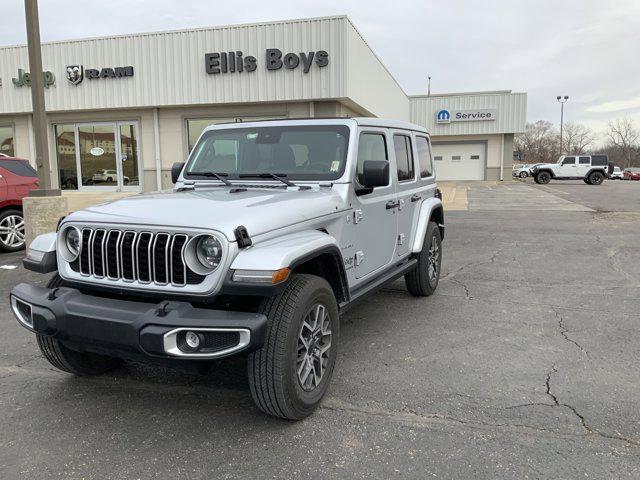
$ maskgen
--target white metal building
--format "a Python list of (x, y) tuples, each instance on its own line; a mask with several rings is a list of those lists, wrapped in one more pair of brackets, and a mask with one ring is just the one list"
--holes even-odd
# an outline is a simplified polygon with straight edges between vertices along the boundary
[[(432, 134), (438, 179), (499, 179), (501, 164), (507, 177), (511, 173), (513, 134), (525, 130), (526, 94), (503, 91), (408, 97), (348, 18), (341, 16), (56, 42), (43, 44), (43, 63), (53, 176), (63, 190), (98, 191), (150, 191), (170, 186), (170, 168), (173, 162), (184, 160), (203, 128), (209, 124), (249, 119), (328, 116), (375, 116), (410, 121), (426, 126)], [(33, 159), (34, 148), (27, 50), (24, 46), (0, 47), (0, 152)]]

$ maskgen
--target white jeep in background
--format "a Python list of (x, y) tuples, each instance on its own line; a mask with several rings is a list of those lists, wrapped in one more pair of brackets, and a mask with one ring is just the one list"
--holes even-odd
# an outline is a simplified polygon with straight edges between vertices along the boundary
[(596, 185), (600, 185), (608, 176), (613, 168), (609, 163), (607, 155), (562, 155), (556, 163), (539, 164), (532, 169), (532, 175), (536, 183), (541, 184), (547, 184), (551, 179), (558, 180), (573, 180), (582, 179), (586, 184)]
[(43, 356), (56, 368), (77, 375), (96, 375), (113, 369), (121, 358), (199, 368), (213, 360), (234, 355), (246, 356), (251, 395), (259, 408), (269, 415), (298, 420), (312, 413), (328, 389), (339, 345), (340, 315), (360, 299), (403, 275), (410, 295), (429, 296), (436, 290), (440, 274), (445, 215), (436, 185), (429, 136), (425, 128), (408, 123), (369, 118), (346, 119), (283, 120), (227, 124), (206, 128), (186, 162), (173, 166), (174, 191), (140, 195), (74, 212), (60, 222), (57, 231), (37, 237), (28, 250), (25, 267), (41, 273), (56, 272), (48, 287), (23, 283), (12, 288), (10, 306), (20, 324), (34, 333)]

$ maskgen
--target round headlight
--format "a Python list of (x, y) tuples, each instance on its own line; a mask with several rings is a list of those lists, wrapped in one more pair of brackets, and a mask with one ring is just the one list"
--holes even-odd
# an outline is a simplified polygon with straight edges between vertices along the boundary
[(80, 233), (76, 227), (72, 227), (67, 229), (65, 236), (65, 242), (67, 249), (72, 256), (77, 257), (80, 251), (81, 240), (80, 239)]
[(196, 245), (196, 254), (199, 261), (205, 268), (213, 270), (217, 268), (221, 261), (222, 257), (222, 246), (218, 239), (210, 235), (204, 235), (199, 238)]

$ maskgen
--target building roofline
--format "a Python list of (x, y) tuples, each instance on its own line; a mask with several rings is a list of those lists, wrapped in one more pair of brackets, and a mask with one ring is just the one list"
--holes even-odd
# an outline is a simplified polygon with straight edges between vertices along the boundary
[[(346, 15), (336, 15), (330, 16), (312, 17), (248, 23), (217, 25), (183, 29), (130, 33), (114, 35), (109, 35), (93, 37), (88, 37), (42, 42), (43, 46), (81, 42), (108, 40), (125, 38), (153, 36), (165, 34), (174, 34), (195, 32), (213, 30), (221, 30), (235, 28), (245, 28), (278, 24), (299, 23), (307, 23), (317, 21), (346, 19), (351, 23)], [(11, 45), (0, 46), (0, 49), (26, 48), (28, 44), (13, 44)]]
[(493, 95), (516, 94), (522, 94), (527, 92), (514, 92), (511, 90), (496, 90), (492, 91), (482, 91), (460, 92), (431, 94), (431, 95), (426, 94), (408, 95), (409, 98), (421, 98), (444, 97), (459, 96), (482, 95)]

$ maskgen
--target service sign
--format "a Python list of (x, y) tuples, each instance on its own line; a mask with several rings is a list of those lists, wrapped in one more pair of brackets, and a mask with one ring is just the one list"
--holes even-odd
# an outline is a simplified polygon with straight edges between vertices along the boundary
[(454, 110), (442, 109), (436, 112), (436, 123), (441, 124), (456, 122), (481, 121), (492, 121), (497, 119), (497, 109), (458, 110)]

